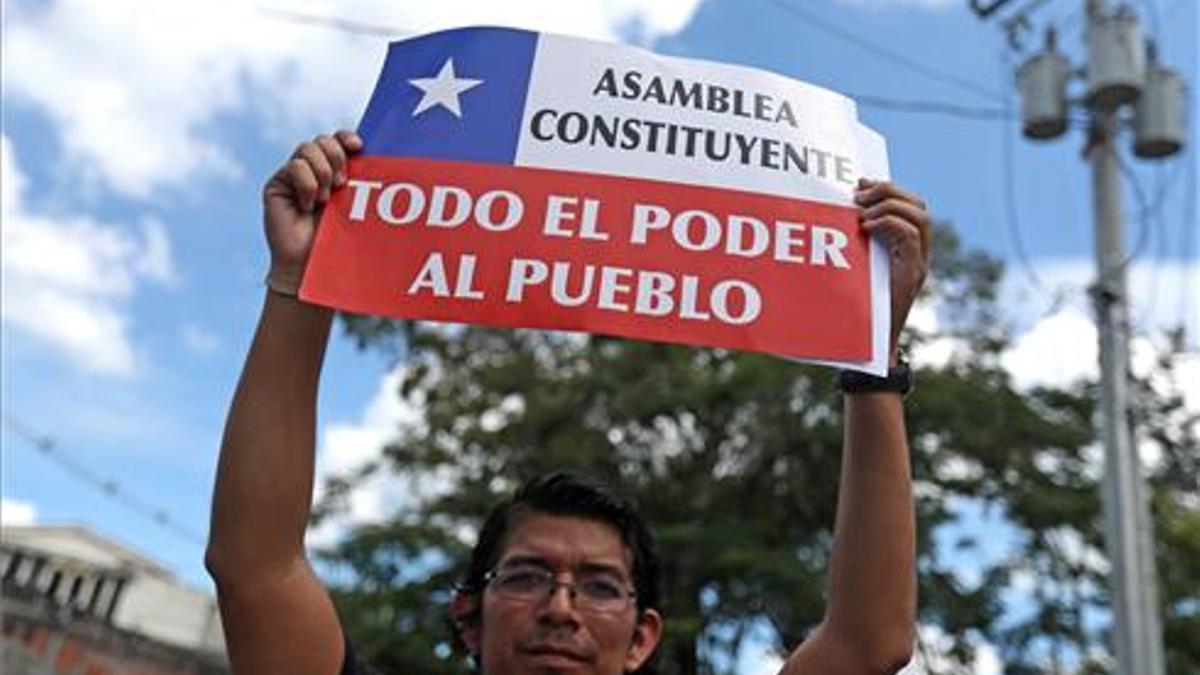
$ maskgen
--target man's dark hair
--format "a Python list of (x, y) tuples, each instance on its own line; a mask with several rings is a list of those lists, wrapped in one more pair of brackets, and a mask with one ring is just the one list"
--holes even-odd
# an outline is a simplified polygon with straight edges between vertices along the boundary
[[(478, 596), (486, 586), (485, 575), (498, 564), (509, 531), (524, 515), (537, 514), (583, 518), (610, 524), (617, 530), (630, 555), (638, 616), (648, 608), (660, 609), (659, 580), (660, 566), (651, 529), (633, 502), (616, 494), (600, 484), (565, 472), (555, 472), (534, 478), (520, 487), (512, 497), (493, 508), (482, 527), (476, 544), (472, 551), (466, 577), (460, 588), (464, 592)], [(467, 622), (478, 622), (482, 604), (478, 602), (472, 614), (462, 618)], [(645, 666), (637, 672), (648, 672)]]

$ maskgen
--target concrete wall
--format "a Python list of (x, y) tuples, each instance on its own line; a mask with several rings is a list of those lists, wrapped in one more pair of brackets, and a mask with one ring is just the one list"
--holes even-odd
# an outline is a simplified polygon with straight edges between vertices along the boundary
[(134, 576), (124, 590), (112, 618), (113, 624), (119, 628), (139, 633), (172, 645), (192, 649), (224, 652), (224, 643), (215, 601), (212, 597), (195, 590), (151, 576)]

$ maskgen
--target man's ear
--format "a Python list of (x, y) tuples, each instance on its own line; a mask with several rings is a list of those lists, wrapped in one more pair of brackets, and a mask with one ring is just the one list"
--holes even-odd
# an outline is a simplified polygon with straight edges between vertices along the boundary
[(633, 672), (643, 665), (650, 657), (661, 640), (663, 629), (663, 621), (661, 615), (653, 609), (646, 609), (641, 615), (635, 627), (625, 660), (625, 672)]
[(457, 628), (460, 639), (472, 655), (478, 654), (479, 650), (480, 637), (479, 633), (480, 617), (479, 595), (461, 590), (456, 590), (450, 606), (450, 612), (451, 618)]

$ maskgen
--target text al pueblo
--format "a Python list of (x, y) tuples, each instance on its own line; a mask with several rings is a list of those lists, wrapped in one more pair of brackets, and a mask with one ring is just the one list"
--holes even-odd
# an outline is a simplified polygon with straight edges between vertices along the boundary
[(353, 312), (500, 326), (592, 331), (635, 338), (744, 349), (813, 358), (866, 359), (871, 352), (869, 251), (856, 208), (760, 194), (620, 177), (438, 160), (360, 157), (351, 161), (348, 181), (326, 205), (301, 294), (307, 300)]

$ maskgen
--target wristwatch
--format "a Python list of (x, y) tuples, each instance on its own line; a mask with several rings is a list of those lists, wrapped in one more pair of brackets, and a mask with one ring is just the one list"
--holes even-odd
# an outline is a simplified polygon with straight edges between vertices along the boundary
[(882, 377), (859, 371), (851, 370), (842, 370), (838, 372), (837, 382), (838, 388), (844, 393), (848, 394), (878, 392), (891, 392), (906, 396), (911, 392), (914, 386), (914, 380), (911, 368), (906, 362), (901, 361), (890, 368), (886, 377)]

